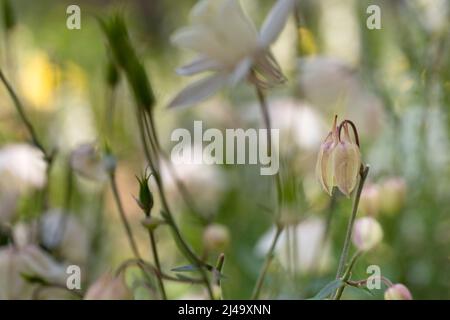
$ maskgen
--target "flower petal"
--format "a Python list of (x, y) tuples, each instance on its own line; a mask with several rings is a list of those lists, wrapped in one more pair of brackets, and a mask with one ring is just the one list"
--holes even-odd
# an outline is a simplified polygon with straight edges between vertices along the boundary
[(334, 155), (335, 145), (332, 139), (328, 139), (323, 143), (320, 148), (316, 165), (316, 176), (325, 191), (331, 196), (332, 194), (333, 188), (335, 184), (334, 181)]
[(278, 36), (284, 27), (289, 15), (293, 9), (295, 4), (295, 0), (278, 0), (277, 2), (269, 13), (261, 28), (260, 37), (260, 44), (263, 48), (267, 47), (276, 40)]
[(221, 65), (217, 62), (213, 60), (206, 57), (199, 57), (188, 64), (176, 69), (177, 74), (183, 76), (188, 76), (207, 71), (212, 71), (220, 69)]
[(218, 91), (222, 87), (225, 85), (228, 77), (225, 73), (217, 73), (213, 75), (193, 83), (189, 85), (185, 88), (172, 100), (168, 106), (168, 108), (178, 107), (192, 105), (200, 102), (206, 99)]
[(353, 190), (357, 184), (359, 171), (361, 164), (361, 157), (359, 149), (357, 145), (352, 143), (341, 141), (337, 146), (335, 150), (334, 161), (334, 172), (335, 182), (338, 187), (340, 191), (348, 197), (350, 197), (350, 194)]
[(253, 61), (251, 58), (247, 58), (245, 59), (239, 63), (232, 73), (229, 81), (231, 86), (235, 85), (247, 76), (252, 66)]

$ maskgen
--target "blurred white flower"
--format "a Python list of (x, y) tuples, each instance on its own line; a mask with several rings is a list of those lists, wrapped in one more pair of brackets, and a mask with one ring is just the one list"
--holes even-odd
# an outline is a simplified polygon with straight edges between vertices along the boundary
[[(290, 148), (293, 141), (299, 147), (304, 150), (311, 151), (316, 151), (323, 138), (327, 131), (327, 125), (323, 119), (319, 112), (306, 103), (292, 98), (283, 97), (269, 100), (269, 112), (271, 117), (273, 129), (280, 129), (280, 144)], [(260, 116), (257, 110), (260, 106), (256, 104), (252, 104), (249, 108), (242, 108), (243, 116), (247, 121), (258, 121)]]
[(19, 194), (17, 192), (5, 190), (0, 195), (0, 224), (4, 223), (8, 223), (14, 216), (17, 207)]
[[(227, 179), (218, 166), (204, 164), (196, 164), (193, 159), (199, 159), (202, 155), (205, 162), (206, 154), (203, 154), (203, 149), (194, 145), (190, 147), (186, 145), (186, 149), (189, 154), (193, 154), (192, 162), (184, 161), (176, 164), (172, 162), (173, 169), (176, 173), (176, 177), (185, 184), (191, 195), (195, 195), (195, 204), (200, 207), (201, 211), (211, 211), (217, 204), (221, 191), (226, 187)], [(177, 194), (177, 181), (169, 169), (170, 164), (166, 161), (162, 161), (161, 166), (161, 174), (162, 178), (165, 182), (165, 187), (169, 193)], [(152, 189), (156, 189), (155, 185)]]
[(53, 209), (45, 213), (42, 217), (40, 223), (40, 232), (42, 244), (47, 248), (55, 251), (57, 255), (69, 262), (79, 265), (84, 265), (88, 256), (89, 244), (88, 232), (87, 231), (80, 222), (78, 218), (72, 214), (65, 213), (57, 209)]
[(57, 145), (58, 149), (63, 152), (68, 152), (80, 144), (95, 140), (98, 135), (95, 124), (94, 117), (90, 103), (83, 95), (79, 94), (74, 90), (66, 90), (62, 91), (61, 104), (60, 110), (50, 128), (50, 137), (54, 145)]
[(32, 299), (33, 290), (36, 288), (36, 284), (31, 284), (24, 279), (23, 275), (38, 277), (43, 279), (50, 283), (64, 285), (66, 281), (66, 277), (65, 268), (56, 262), (41, 249), (33, 245), (27, 245), (23, 247), (3, 247), (0, 251), (0, 299)]
[(299, 89), (305, 97), (306, 100), (323, 112), (326, 117), (338, 114), (343, 118), (350, 119), (356, 123), (360, 123), (360, 132), (364, 135), (375, 136), (383, 127), (383, 122), (384, 112), (381, 100), (364, 86), (359, 77), (357, 71), (349, 65), (338, 59), (325, 57), (313, 57), (299, 60)]
[(413, 1), (409, 1), (404, 3), (413, 7), (418, 12), (417, 17), (425, 26), (428, 31), (437, 33), (444, 32), (448, 31), (448, 15), (450, 10), (450, 6), (448, 0), (417, 0)]
[(46, 182), (46, 173), (47, 165), (43, 153), (37, 148), (27, 144), (13, 144), (5, 146), (0, 149), (0, 189), (12, 191), (23, 191), (32, 188), (42, 188)]
[(82, 176), (89, 179), (97, 181), (105, 181), (108, 176), (107, 168), (108, 170), (107, 164), (102, 156), (99, 151), (94, 144), (90, 143), (86, 143), (80, 145), (73, 150), (70, 157), (70, 162), (73, 170)]
[[(306, 273), (318, 270), (322, 272), (327, 270), (330, 266), (331, 258), (330, 252), (331, 248), (329, 243), (324, 241), (325, 223), (322, 219), (316, 218), (308, 218), (299, 224), (293, 227), (294, 236), (287, 237), (286, 228), (281, 234), (277, 244), (275, 252), (281, 264), (284, 268), (288, 268), (290, 260), (287, 253), (286, 246), (289, 245), (296, 250), (292, 255), (295, 260), (292, 267), (296, 267), (298, 272)], [(258, 243), (256, 249), (257, 253), (262, 256), (266, 254), (269, 248), (275, 233), (275, 229), (272, 229), (263, 236)]]
[[(295, 0), (278, 0), (268, 15), (262, 26), (259, 35), (251, 20), (247, 17), (240, 5), (238, 0), (202, 0), (195, 5), (190, 14), (191, 25), (177, 31), (172, 38), (172, 42), (176, 45), (196, 52), (199, 56), (189, 64), (177, 69), (178, 74), (188, 76), (203, 72), (210, 71), (215, 73), (190, 85), (183, 90), (170, 102), (169, 107), (192, 105), (204, 100), (212, 95), (225, 85), (234, 85), (247, 77), (253, 82), (265, 87), (274, 85), (283, 82), (284, 78), (279, 66), (270, 51), (270, 45), (275, 41), (282, 30), (295, 4)], [(256, 73), (251, 74), (252, 68)]]

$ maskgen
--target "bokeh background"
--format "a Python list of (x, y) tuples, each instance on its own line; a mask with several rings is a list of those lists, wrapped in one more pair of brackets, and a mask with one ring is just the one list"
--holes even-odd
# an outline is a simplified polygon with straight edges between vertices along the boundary
[[(334, 278), (352, 202), (338, 193), (331, 198), (321, 190), (314, 174), (317, 151), (331, 124), (334, 114), (353, 120), (360, 130), (363, 160), (370, 165), (370, 174), (364, 191), (359, 216), (372, 215), (381, 223), (384, 233), (383, 243), (361, 257), (352, 279), (364, 279), (368, 265), (379, 265), (383, 274), (392, 281), (404, 283), (416, 299), (450, 299), (450, 144), (450, 40), (449, 31), (450, 3), (445, 0), (300, 0), (297, 16), (292, 16), (272, 49), (289, 81), (285, 85), (267, 92), (273, 127), (281, 129), (280, 150), (283, 191), (283, 218), (289, 224), (282, 237), (262, 291), (262, 298), (308, 299)], [(147, 168), (136, 128), (132, 95), (123, 77), (113, 91), (107, 80), (110, 56), (97, 18), (121, 11), (127, 23), (133, 43), (146, 68), (157, 100), (155, 118), (163, 147), (168, 153), (175, 144), (169, 140), (174, 128), (193, 129), (193, 120), (202, 120), (205, 128), (257, 128), (263, 125), (253, 88), (246, 84), (224, 91), (205, 102), (189, 109), (169, 110), (165, 108), (171, 97), (190, 80), (175, 74), (174, 69), (187, 61), (191, 55), (170, 45), (170, 35), (186, 23), (194, 1), (145, 0), (127, 1), (76, 1), (81, 9), (81, 30), (66, 29), (66, 8), (75, 1), (40, 1), (14, 0), (13, 5), (17, 24), (10, 30), (2, 29), (0, 66), (23, 102), (27, 113), (46, 147), (58, 151), (47, 185), (40, 166), (27, 148), (29, 137), (4, 87), (0, 88), (0, 251), (0, 298), (30, 298), (30, 288), (39, 285), (23, 278), (20, 259), (10, 258), (11, 233), (22, 242), (34, 244), (32, 255), (44, 255), (38, 266), (45, 276), (56, 279), (69, 263), (81, 265), (84, 290), (105, 271), (113, 270), (132, 255), (107, 182), (94, 181), (75, 175), (68, 204), (68, 156), (79, 144), (93, 142), (101, 146), (107, 143), (117, 158), (117, 179), (124, 207), (143, 255), (151, 260), (147, 236), (141, 222), (143, 215), (133, 197), (139, 191), (135, 177)], [(170, 177), (166, 173), (166, 190), (184, 236), (197, 252), (204, 252), (203, 233), (207, 223), (220, 223), (228, 229), (231, 241), (224, 251), (226, 259), (222, 284), (224, 298), (249, 299), (271, 238), (275, 190), (272, 177), (260, 176), (258, 166), (230, 165), (178, 165), (176, 169), (192, 195), (204, 220), (190, 215)], [(171, 269), (189, 263), (178, 253), (168, 228), (161, 227), (156, 230), (163, 269), (172, 275)], [(205, 294), (200, 286), (166, 282), (170, 298), (203, 298)], [(241, 3), (256, 25), (260, 25), (274, 1), (246, 0)], [(143, 286), (140, 271), (129, 268), (126, 278), (136, 298), (152, 298), (152, 294)], [(366, 29), (367, 7), (371, 4), (379, 4), (382, 14), (382, 30)], [(343, 297), (350, 299), (381, 299), (385, 290), (375, 290), (372, 295), (349, 287)], [(51, 235), (56, 232), (55, 221), (62, 215), (68, 215), (69, 222), (56, 244)], [(62, 298), (68, 294), (50, 290), (39, 298)], [(212, 265), (220, 252), (210, 252), (208, 258)], [(159, 206), (156, 202), (154, 211), (157, 216)], [(44, 188), (49, 198), (42, 198)]]

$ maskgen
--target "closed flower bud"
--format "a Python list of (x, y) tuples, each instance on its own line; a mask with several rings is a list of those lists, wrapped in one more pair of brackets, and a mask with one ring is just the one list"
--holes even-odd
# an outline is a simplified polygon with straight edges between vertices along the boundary
[(150, 190), (148, 185), (150, 176), (146, 175), (141, 178), (137, 177), (139, 184), (139, 196), (136, 200), (139, 206), (144, 212), (145, 216), (150, 216), (150, 214), (154, 204), (153, 196)]
[(229, 245), (230, 239), (230, 235), (228, 230), (225, 226), (218, 224), (212, 224), (207, 226), (203, 234), (203, 241), (204, 245), (207, 250), (217, 251), (221, 251), (225, 249)]
[[(353, 142), (349, 134), (349, 120), (344, 120), (337, 128), (336, 125), (337, 116), (335, 118), (332, 129), (325, 140), (322, 144), (319, 151), (316, 167), (316, 175), (322, 186), (327, 193), (331, 195), (334, 186), (338, 187), (340, 191), (348, 197), (355, 187), (357, 183), (361, 165), (361, 157), (359, 149), (359, 144), (356, 129), (352, 123), (356, 142)], [(341, 137), (341, 130), (344, 129), (344, 132)]]
[(119, 276), (115, 276), (109, 273), (105, 273), (95, 282), (89, 287), (87, 292), (84, 298), (86, 300), (132, 300), (132, 294), (125, 282), (123, 272)]
[(346, 132), (344, 133), (343, 137), (336, 147), (334, 153), (334, 166), (335, 182), (340, 191), (348, 197), (355, 187), (358, 180), (358, 176), (361, 164), (361, 158), (358, 146), (353, 142), (352, 142), (348, 133), (347, 128), (344, 128)]
[(410, 292), (407, 287), (402, 284), (394, 284), (394, 285), (390, 287), (385, 291), (384, 295), (384, 299), (387, 300), (413, 300), (412, 296)]
[(401, 210), (405, 203), (406, 193), (406, 183), (404, 179), (399, 177), (387, 179), (381, 186), (380, 193), (381, 203), (380, 201), (381, 211), (388, 214), (392, 214), (397, 212)]
[(380, 225), (374, 218), (370, 217), (364, 217), (356, 220), (352, 236), (352, 240), (355, 246), (361, 251), (367, 251), (371, 249), (381, 242), (383, 237), (383, 233), (382, 229)]
[(367, 185), (363, 188), (360, 199), (359, 206), (359, 211), (363, 214), (370, 216), (375, 216), (379, 213), (380, 209), (380, 191), (378, 185), (370, 184), (372, 185)]

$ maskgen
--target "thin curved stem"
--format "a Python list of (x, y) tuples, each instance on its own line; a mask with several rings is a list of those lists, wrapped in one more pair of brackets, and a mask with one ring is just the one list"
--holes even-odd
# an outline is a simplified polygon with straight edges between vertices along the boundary
[(357, 211), (362, 190), (369, 171), (369, 166), (362, 166), (360, 173), (360, 178), (357, 190), (354, 198), (351, 216), (347, 228), (346, 235), (342, 252), (340, 258), (339, 264), (336, 275), (336, 279), (340, 278), (345, 266), (348, 255), (354, 223), (356, 218)]
[[(255, 285), (252, 296), (252, 299), (258, 299), (268, 269), (272, 261), (274, 252), (280, 235), (283, 230), (283, 226), (279, 222), (281, 214), (281, 207), (283, 198), (282, 193), (282, 189), (281, 178), (278, 170), (275, 175), (276, 188), (277, 192), (277, 207), (275, 217), (276, 225), (277, 223), (276, 233), (270, 248), (266, 256), (266, 258)], [(272, 153), (271, 124), (270, 115), (268, 109), (267, 102), (264, 93), (261, 88), (256, 85), (256, 92), (267, 132), (267, 138), (268, 156), (271, 157)]]
[(44, 148), (42, 143), (41, 143), (31, 122), (28, 118), (25, 111), (23, 106), (17, 95), (9, 82), (6, 78), (1, 69), (0, 70), (0, 78), (7, 90), (11, 98), (22, 121), (30, 135), (32, 140), (33, 144), (42, 151), (45, 156), (47, 162), (49, 161), (48, 156)]
[(111, 190), (112, 188), (114, 198), (118, 209), (121, 220), (128, 238), (130, 246), (132, 250), (134, 255), (137, 259), (141, 259), (140, 253), (139, 252), (132, 232), (121, 201), (116, 181), (115, 172), (116, 171), (112, 171), (110, 174), (110, 178)]
[[(339, 264), (338, 269), (336, 275), (336, 279), (340, 278), (345, 266), (348, 256), (348, 252), (350, 248), (350, 244), (353, 231), (353, 226), (355, 222), (357, 212), (358, 212), (359, 199), (361, 198), (361, 193), (368, 174), (369, 174), (369, 166), (361, 165), (360, 173), (360, 177), (358, 185), (353, 202), (352, 212), (347, 227), (347, 232), (345, 237), (344, 246), (342, 249), (341, 257), (339, 260)], [(339, 288), (334, 298), (342, 296), (343, 289)], [(353, 259), (349, 267), (350, 271), (351, 270)]]
[(156, 267), (158, 271), (157, 280), (158, 284), (161, 294), (161, 296), (163, 300), (167, 300), (167, 296), (162, 278), (160, 275), (162, 274), (162, 271), (161, 267), (158, 253), (156, 245), (156, 240), (155, 238), (154, 231), (149, 230), (149, 235), (151, 248), (155, 264)]
[(337, 290), (333, 300), (340, 300), (341, 297), (344, 291), (346, 284), (346, 283), (349, 279), (351, 275), (351, 272), (358, 258), (360, 257), (361, 253), (360, 251), (357, 251), (351, 260), (342, 278), (343, 283)]
[(255, 287), (253, 291), (251, 299), (256, 301), (259, 297), (268, 269), (272, 261), (274, 254), (275, 249), (279, 238), (283, 230), (283, 228), (281, 225), (277, 225), (277, 227), (275, 235), (273, 239), (262, 268), (257, 280)]
[[(153, 174), (157, 187), (158, 193), (161, 203), (163, 209), (162, 213), (164, 218), (172, 230), (177, 246), (189, 261), (198, 267), (200, 273), (210, 298), (213, 299), (213, 292), (206, 273), (203, 267), (204, 263), (191, 249), (182, 236), (180, 231), (177, 226), (172, 214), (165, 195), (163, 183), (156, 163), (159, 163), (159, 150), (152, 150), (155, 157), (154, 160), (147, 145), (145, 122), (145, 114), (142, 112), (136, 112), (138, 125), (140, 134), (146, 157)], [(153, 144), (150, 140), (150, 145), (155, 149), (156, 144), (149, 131), (149, 139), (153, 139)]]

